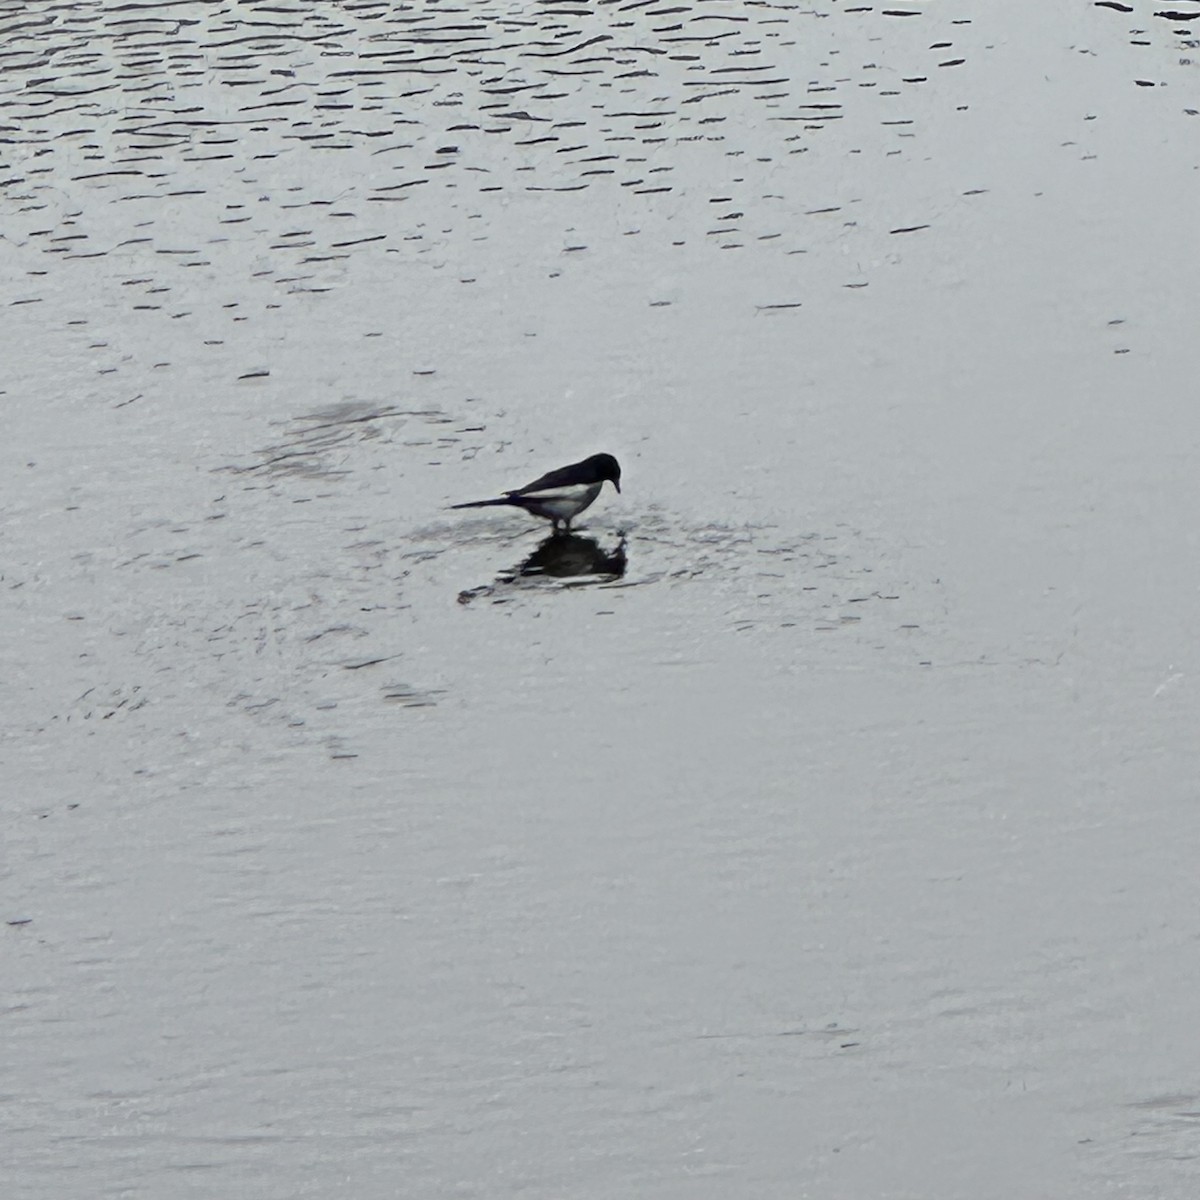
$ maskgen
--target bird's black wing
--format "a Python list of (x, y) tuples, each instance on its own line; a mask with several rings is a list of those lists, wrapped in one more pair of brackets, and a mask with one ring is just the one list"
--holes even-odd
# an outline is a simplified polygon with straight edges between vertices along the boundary
[(547, 473), (523, 487), (504, 493), (509, 497), (518, 497), (536, 492), (594, 482), (594, 479), (581, 478), (580, 468), (581, 464), (576, 463), (556, 469)]

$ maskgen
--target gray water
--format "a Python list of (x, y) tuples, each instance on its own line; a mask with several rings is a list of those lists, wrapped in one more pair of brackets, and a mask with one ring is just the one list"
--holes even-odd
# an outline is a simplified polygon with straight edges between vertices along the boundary
[[(1052, 1200), (1113, 1195), (1191, 1200), (1200, 1185), (1198, 678), (1200, 415), (1194, 376), (1200, 159), (1194, 6), (1121, 5), (618, 2), (65, 4), (0, 5), (0, 247), (5, 328), (0, 534), (3, 821), (2, 1194), (15, 1197), (814, 1198), (832, 1200)], [(625, 475), (582, 519), (569, 555), (544, 546), (545, 525), (506, 510), (447, 511), (600, 449), (619, 456)]]

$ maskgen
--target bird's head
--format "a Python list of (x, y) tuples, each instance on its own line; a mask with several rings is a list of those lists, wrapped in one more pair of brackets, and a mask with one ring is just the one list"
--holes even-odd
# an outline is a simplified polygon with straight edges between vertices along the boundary
[(621, 468), (615, 457), (605, 452), (591, 457), (588, 461), (595, 471), (596, 477), (600, 482), (611, 481), (617, 492), (621, 490), (620, 486)]

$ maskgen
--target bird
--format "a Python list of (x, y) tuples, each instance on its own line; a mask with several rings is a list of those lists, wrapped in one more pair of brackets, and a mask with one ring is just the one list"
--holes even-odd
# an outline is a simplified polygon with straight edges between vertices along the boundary
[(575, 463), (552, 470), (519, 489), (507, 492), (497, 498), (452, 505), (453, 509), (477, 508), (495, 506), (511, 506), (520, 508), (531, 514), (552, 521), (554, 534), (569, 533), (572, 519), (591, 505), (599, 495), (605, 482), (610, 480), (619, 494), (621, 470), (618, 461), (611, 454), (599, 453)]

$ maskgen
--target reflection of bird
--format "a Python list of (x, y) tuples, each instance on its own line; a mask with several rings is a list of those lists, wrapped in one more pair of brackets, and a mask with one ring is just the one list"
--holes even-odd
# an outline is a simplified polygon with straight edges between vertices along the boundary
[(611, 481), (619, 493), (621, 468), (613, 455), (602, 453), (550, 472), (519, 489), (507, 492), (499, 498), (453, 505), (455, 509), (495, 506), (514, 506), (551, 521), (555, 533), (569, 532), (571, 520), (595, 501), (605, 481)]
[(602, 575), (620, 578), (626, 570), (626, 556), (624, 539), (612, 552), (605, 551), (594, 539), (568, 534), (548, 536), (538, 547), (515, 571), (515, 575), (522, 576), (540, 575), (556, 578), (566, 578), (590, 575)]

